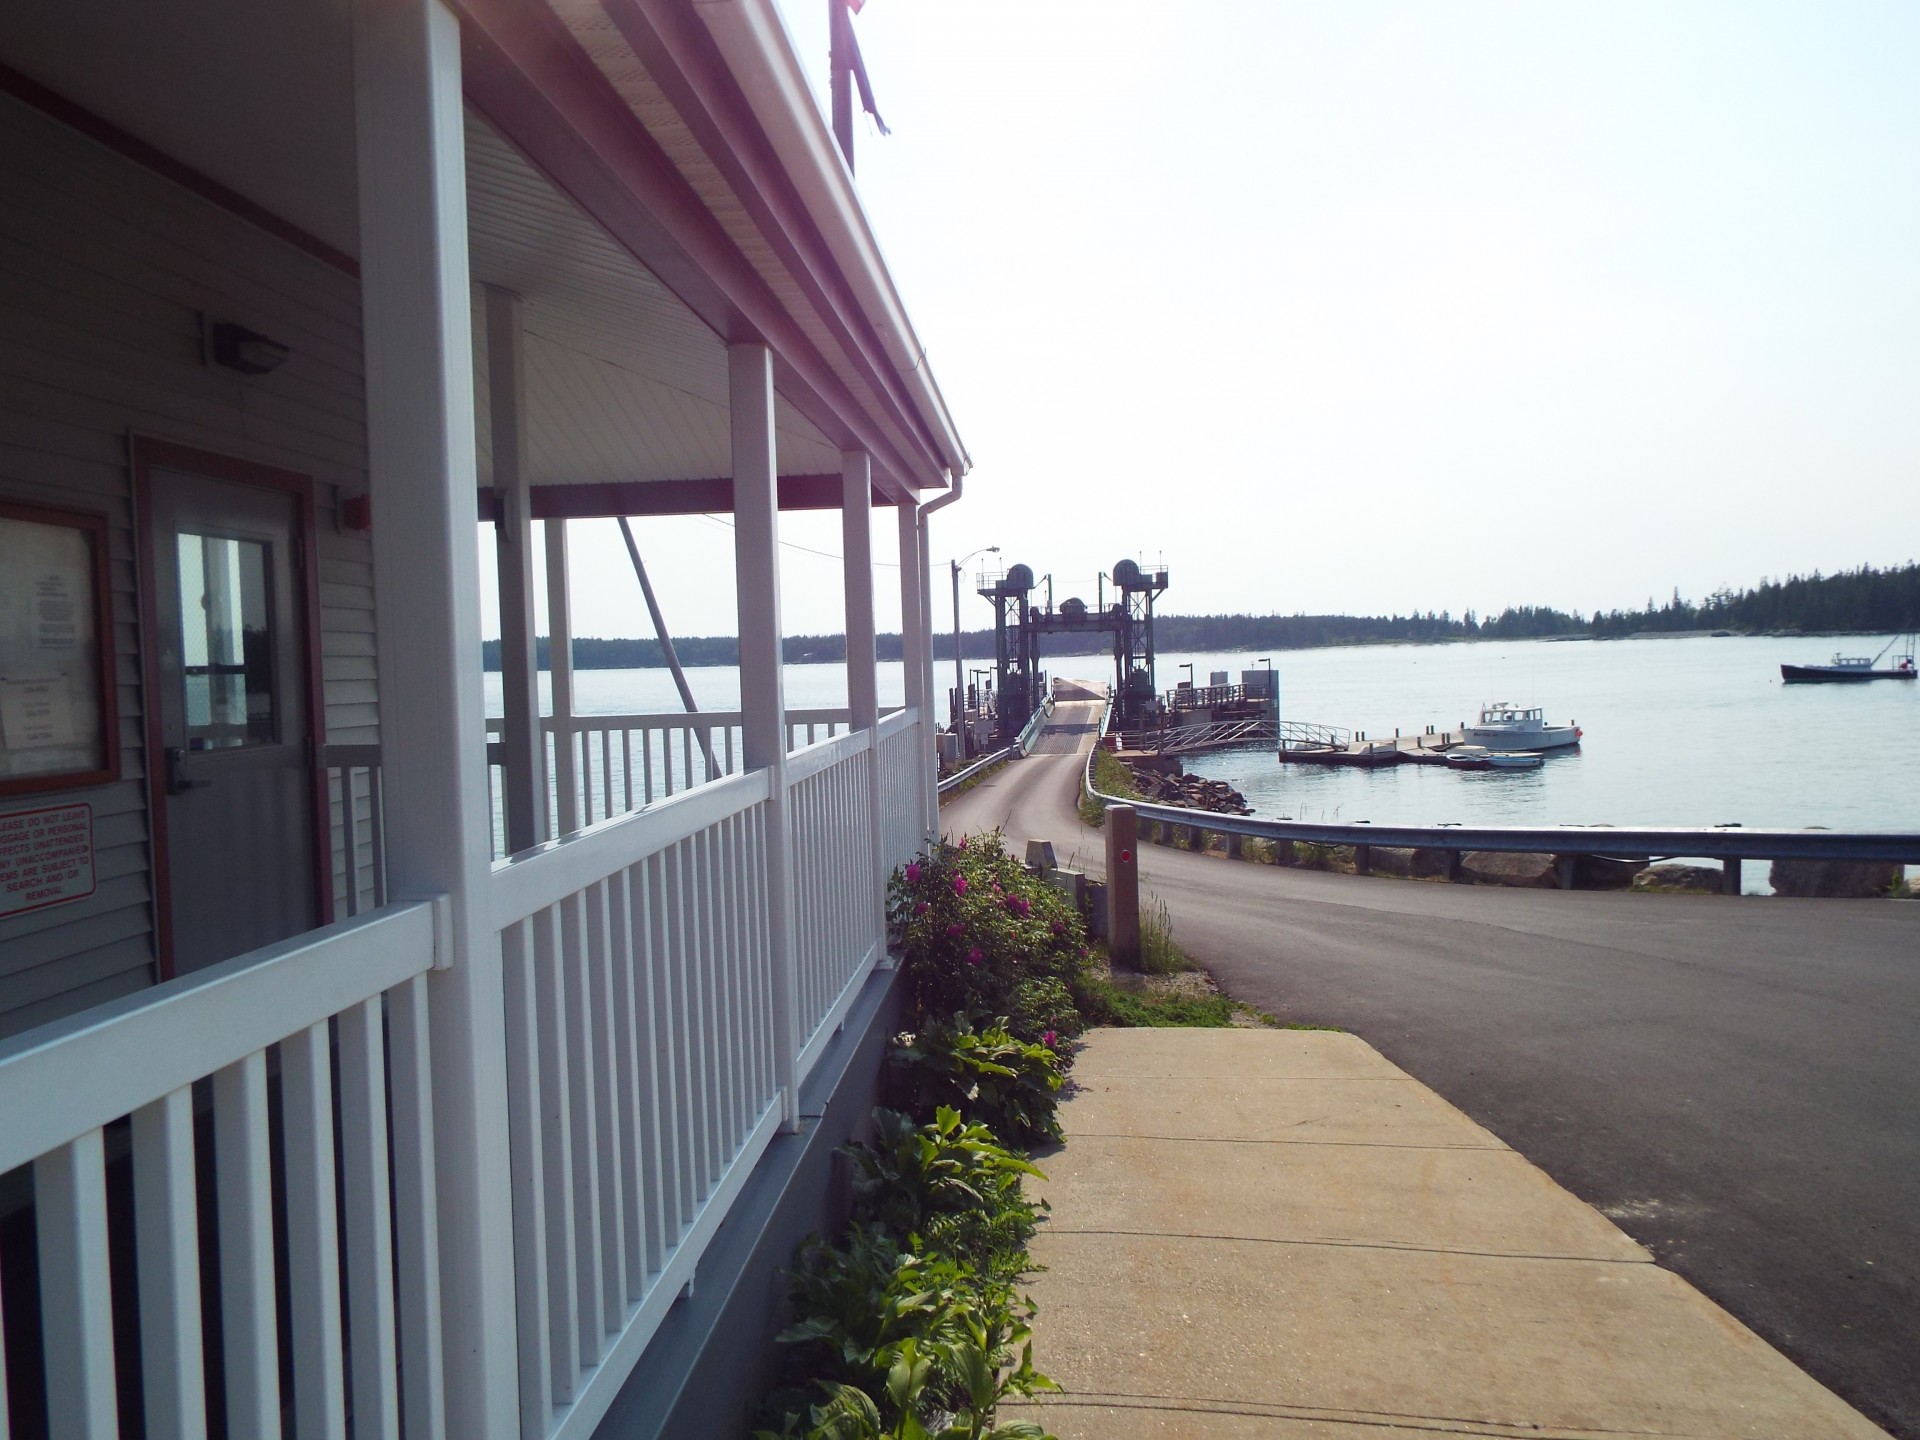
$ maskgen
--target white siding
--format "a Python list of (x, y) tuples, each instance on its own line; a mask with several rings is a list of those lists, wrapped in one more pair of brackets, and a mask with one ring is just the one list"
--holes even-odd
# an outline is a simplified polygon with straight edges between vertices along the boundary
[[(95, 808), (98, 891), (86, 901), (0, 920), (0, 1034), (12, 1033), (151, 983), (154, 956), (128, 436), (137, 432), (311, 474), (316, 484), (326, 739), (339, 743), (377, 743), (370, 548), (366, 536), (336, 528), (337, 499), (366, 489), (358, 284), (354, 279), (9, 98), (0, 99), (0, 381), (0, 498), (105, 511), (109, 521), (123, 779), (111, 785), (4, 803), (6, 808), (83, 799)], [(293, 358), (270, 376), (246, 380), (200, 363), (201, 312), (242, 323), (290, 345)]]

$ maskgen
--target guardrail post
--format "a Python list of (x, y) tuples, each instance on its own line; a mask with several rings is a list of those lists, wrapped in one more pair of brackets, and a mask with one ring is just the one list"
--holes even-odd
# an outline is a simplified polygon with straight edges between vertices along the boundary
[(1137, 968), (1141, 959), (1137, 813), (1132, 805), (1116, 804), (1106, 807), (1105, 822), (1109, 955), (1115, 965)]
[(1742, 858), (1730, 855), (1723, 860), (1723, 871), (1722, 890), (1723, 894), (1737, 897), (1742, 894), (1743, 875), (1742, 870)]
[(1355, 874), (1360, 875), (1369, 875), (1371, 871), (1371, 846), (1363, 844), (1353, 846), (1354, 854)]
[(797, 1068), (800, 1023), (795, 948), (790, 814), (779, 597), (778, 511), (771, 351), (757, 342), (728, 346), (741, 702), (744, 768), (769, 772), (766, 874), (773, 1019), (772, 1049), (776, 1082), (783, 1088), (783, 1127), (790, 1132), (799, 1128), (799, 1092)]

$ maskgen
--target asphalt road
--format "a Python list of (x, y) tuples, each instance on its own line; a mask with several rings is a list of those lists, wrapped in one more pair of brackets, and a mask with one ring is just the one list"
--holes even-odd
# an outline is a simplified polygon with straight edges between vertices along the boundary
[[(1903, 1440), (1920, 1440), (1920, 902), (1826, 901), (1523, 891), (1298, 872), (1142, 846), (1144, 884), (1170, 906), (1177, 938), (1235, 996), (1288, 1021), (1334, 1025), (1357, 1034), (1514, 1146), (1829, 1387)], [(1102, 835), (1081, 827), (1074, 812), (1081, 758), (1098, 706), (1061, 705), (1037, 752), (952, 802), (944, 814), (949, 834), (1002, 828), (1018, 850), (1027, 838), (1052, 839), (1061, 860), (1101, 874)]]

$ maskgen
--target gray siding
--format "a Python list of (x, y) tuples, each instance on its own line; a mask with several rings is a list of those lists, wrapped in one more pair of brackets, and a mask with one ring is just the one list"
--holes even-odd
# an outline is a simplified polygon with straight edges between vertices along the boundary
[[(89, 900), (0, 921), (0, 1034), (13, 1033), (146, 985), (153, 979), (150, 866), (128, 436), (137, 432), (301, 471), (316, 479), (326, 740), (373, 744), (377, 739), (370, 543), (334, 524), (339, 495), (367, 489), (358, 282), (13, 100), (0, 99), (0, 426), (0, 497), (105, 511), (111, 528), (113, 612), (123, 778), (115, 784), (5, 804), (8, 809), (67, 800), (91, 802), (95, 810), (98, 890)], [(293, 358), (272, 375), (248, 380), (206, 367), (200, 360), (201, 312), (246, 324), (290, 345)]]

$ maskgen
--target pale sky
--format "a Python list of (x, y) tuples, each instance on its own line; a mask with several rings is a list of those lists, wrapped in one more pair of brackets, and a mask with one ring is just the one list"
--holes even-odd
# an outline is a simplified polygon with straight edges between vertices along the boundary
[[(1903, 563), (1920, 552), (1920, 7), (1892, 0), (1839, 3), (1379, 3), (1236, 0), (1177, 6), (1110, 0), (870, 0), (855, 24), (890, 137), (861, 126), (859, 189), (975, 464), (963, 501), (935, 519), (936, 625), (950, 624), (944, 558), (989, 543), (1090, 598), (1094, 574), (1127, 554), (1165, 560), (1165, 612), (1379, 612), (1544, 603), (1585, 612), (1818, 568)], [(670, 626), (686, 634), (731, 632), (730, 537), (713, 520), (640, 525)], [(576, 634), (646, 634), (616, 531), (577, 525)], [(839, 629), (838, 566), (789, 549), (784, 604), (790, 633)], [(800, 52), (826, 84), (826, 0), (781, 0)], [(787, 539), (837, 554), (838, 516), (787, 518)], [(984, 626), (991, 612), (969, 595), (962, 620)], [(892, 557), (892, 525), (876, 534), (877, 554)]]

